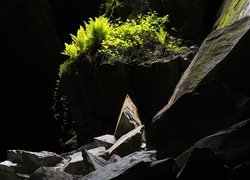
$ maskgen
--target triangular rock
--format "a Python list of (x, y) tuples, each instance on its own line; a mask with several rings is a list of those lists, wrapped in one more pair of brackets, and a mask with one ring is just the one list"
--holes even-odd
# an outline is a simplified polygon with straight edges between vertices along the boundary
[(127, 95), (123, 104), (119, 117), (116, 127), (114, 135), (117, 139), (124, 135), (125, 134), (139, 126), (142, 125), (141, 121), (139, 117), (137, 108), (129, 96), (130, 95)]

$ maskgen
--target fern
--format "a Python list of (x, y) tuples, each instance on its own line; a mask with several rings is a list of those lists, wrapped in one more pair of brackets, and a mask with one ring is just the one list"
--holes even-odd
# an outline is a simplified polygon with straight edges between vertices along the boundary
[(69, 44), (65, 43), (65, 50), (61, 53), (64, 55), (66, 55), (70, 57), (70, 59), (76, 59), (78, 57), (79, 45), (78, 47), (75, 43)]
[(164, 31), (163, 28), (160, 28), (159, 32), (156, 32), (156, 36), (157, 36), (159, 42), (163, 45), (165, 44), (167, 35), (167, 32)]
[(86, 21), (85, 23), (86, 41), (86, 45), (87, 49), (91, 49), (89, 48), (94, 47), (99, 45), (103, 42), (102, 41), (106, 40), (107, 35), (110, 27), (108, 18), (104, 17), (105, 16), (101, 16), (99, 17), (94, 19), (90, 18), (88, 24)]

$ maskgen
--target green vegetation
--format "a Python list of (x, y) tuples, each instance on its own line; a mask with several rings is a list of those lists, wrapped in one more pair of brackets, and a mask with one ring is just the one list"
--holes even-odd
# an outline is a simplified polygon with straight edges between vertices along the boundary
[(156, 60), (157, 58), (170, 57), (174, 54), (178, 53), (185, 47), (181, 45), (181, 40), (174, 37), (165, 31), (165, 26), (169, 21), (167, 15), (163, 17), (158, 17), (156, 12), (151, 12), (145, 15), (139, 14), (135, 18), (124, 21), (117, 19), (115, 21), (111, 21), (105, 16), (96, 17), (95, 19), (90, 18), (89, 22), (84, 22), (84, 27), (81, 25), (76, 35), (71, 34), (72, 42), (69, 44), (65, 43), (65, 49), (62, 53), (70, 58), (60, 66), (60, 76), (66, 72), (74, 71), (75, 64), (85, 61), (89, 63), (111, 63), (115, 61), (121, 61), (125, 63), (138, 63)]

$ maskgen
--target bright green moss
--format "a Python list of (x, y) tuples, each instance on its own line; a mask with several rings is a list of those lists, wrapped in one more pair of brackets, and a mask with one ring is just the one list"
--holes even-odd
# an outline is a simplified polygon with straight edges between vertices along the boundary
[(97, 61), (99, 63), (111, 63), (115, 61), (121, 61), (126, 63), (130, 63), (134, 62), (139, 63), (147, 61), (152, 61), (158, 58), (167, 57), (180, 52), (184, 48), (181, 44), (181, 40), (174, 37), (165, 31), (165, 26), (169, 21), (167, 15), (163, 17), (158, 17), (156, 12), (150, 12), (145, 15), (139, 15), (135, 18), (124, 21), (117, 19), (114, 21), (109, 21), (109, 19), (103, 16), (94, 19), (90, 18), (89, 23), (85, 22), (84, 25), (79, 28), (76, 35), (71, 34), (72, 40), (71, 44), (65, 43), (65, 50), (61, 53), (69, 57), (69, 59), (61, 65), (59, 75), (61, 76), (67, 72), (72, 71), (72, 67), (76, 67), (75, 64), (83, 60), (87, 61), (90, 63), (96, 63), (96, 59), (101, 60), (101, 62)]
[(238, 19), (243, 8), (246, 2), (246, 0), (229, 0), (228, 3), (225, 8), (220, 17), (218, 22), (217, 29), (223, 28), (224, 27)]

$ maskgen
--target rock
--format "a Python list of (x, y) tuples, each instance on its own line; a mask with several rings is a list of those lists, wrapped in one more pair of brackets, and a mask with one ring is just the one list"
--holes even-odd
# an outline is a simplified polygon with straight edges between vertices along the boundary
[(207, 180), (215, 179), (226, 180), (228, 179), (229, 172), (229, 168), (224, 165), (223, 160), (219, 157), (216, 156), (211, 150), (206, 148), (204, 149), (198, 149), (194, 148), (191, 154), (188, 159), (188, 160), (177, 176), (177, 180), (187, 180), (189, 179), (198, 180), (202, 179)]
[(107, 135), (98, 136), (100, 137), (95, 137), (94, 140), (96, 142), (102, 146), (104, 146), (106, 148), (110, 148), (116, 141), (116, 139), (114, 135), (106, 134)]
[(233, 169), (231, 172), (230, 178), (233, 180), (245, 179), (249, 179), (250, 177), (250, 161), (245, 161), (247, 162), (243, 162), (234, 168)]
[(215, 21), (214, 28), (217, 29), (222, 28), (234, 22), (239, 19), (250, 15), (250, 1), (248, 0), (226, 0), (228, 1), (224, 1), (223, 6), (222, 6), (220, 15), (216, 22)]
[(107, 163), (107, 161), (100, 157), (94, 155), (90, 153), (86, 150), (83, 150), (82, 153), (82, 155), (84, 159), (85, 165), (89, 173), (98, 169), (106, 165)]
[(71, 175), (62, 171), (56, 170), (52, 167), (40, 167), (40, 168), (35, 171), (35, 172), (31, 174), (30, 179), (31, 180), (63, 180), (61, 179), (66, 180), (73, 180), (77, 178), (75, 178)]
[[(147, 132), (147, 146), (160, 152), (174, 155), (181, 153), (200, 139), (216, 132), (228, 126), (233, 123), (243, 120), (249, 115), (249, 99), (243, 95), (234, 92), (239, 84), (242, 94), (247, 94), (250, 87), (243, 77), (247, 77), (248, 71), (246, 70), (250, 67), (243, 57), (241, 67), (237, 61), (241, 61), (236, 56), (240, 51), (245, 57), (247, 50), (242, 43), (249, 40), (249, 36), (250, 20), (250, 16), (235, 22), (229, 26), (213, 32), (206, 38), (195, 57), (183, 75), (176, 87), (174, 92), (167, 105), (158, 112), (154, 117), (152, 125)], [(230, 67), (226, 65), (231, 61), (231, 67), (237, 69), (238, 74), (231, 71), (227, 71), (227, 75), (231, 76), (235, 76), (233, 83), (226, 83), (226, 76), (223, 79), (219, 78), (218, 71), (213, 70), (222, 70), (221, 74), (225, 73), (224, 67)], [(223, 85), (231, 85), (229, 89)], [(235, 54), (234, 59), (229, 57)], [(239, 51), (239, 44), (241, 48), (243, 50)], [(245, 62), (243, 66), (243, 61)]]
[(118, 139), (129, 132), (130, 131), (142, 125), (142, 124), (137, 111), (138, 111), (135, 105), (128, 95), (127, 94), (123, 104), (115, 130), (114, 135), (116, 138), (117, 139)]
[(63, 88), (68, 99), (69, 103), (69, 107), (71, 111), (72, 118), (75, 122), (75, 126), (77, 137), (77, 141), (79, 146), (92, 142), (93, 138), (101, 135), (111, 133), (116, 125), (116, 120), (119, 115), (120, 109), (122, 106), (124, 99), (126, 95), (130, 90), (129, 80), (127, 72), (127, 65), (120, 63), (118, 63), (113, 65), (109, 64), (101, 65), (96, 69), (90, 66), (81, 67), (77, 75), (69, 75), (65, 74), (63, 78)]
[(133, 152), (138, 151), (140, 150), (142, 143), (144, 127), (144, 125), (142, 125), (138, 127), (124, 135), (119, 139), (118, 139), (114, 145), (110, 147), (107, 151), (108, 154), (114, 153), (119, 155), (120, 156), (125, 156)]
[(7, 179), (16, 180), (24, 180), (26, 178), (28, 179), (29, 176), (24, 174), (20, 174), (23, 172), (27, 172), (26, 168), (21, 164), (14, 163), (10, 161), (6, 160), (6, 161), (0, 163), (0, 179), (7, 180)]
[[(151, 123), (151, 121), (155, 114), (164, 106), (171, 96), (173, 92), (175, 87), (179, 80), (182, 74), (188, 66), (191, 61), (191, 57), (186, 60), (182, 60), (184, 59), (179, 57), (168, 61), (168, 60), (161, 62), (155, 62), (147, 64), (143, 64), (135, 65), (130, 67), (129, 72), (131, 84), (133, 91), (134, 96), (130, 95), (136, 104), (138, 111), (140, 119), (145, 126), (145, 130)], [(194, 50), (192, 53), (194, 57), (194, 54), (198, 51)]]
[(115, 154), (112, 154), (110, 158), (108, 159), (107, 164), (110, 164), (115, 162), (121, 160), (121, 157)]
[(106, 148), (102, 146), (100, 147), (99, 147), (92, 149), (87, 150), (89, 153), (95, 156), (99, 156), (104, 153), (105, 153), (106, 149)]
[(149, 163), (155, 161), (156, 159), (155, 160), (156, 151), (146, 151), (142, 152), (135, 152), (123, 158), (122, 159), (111, 164), (109, 164), (92, 172), (89, 174), (81, 178), (78, 179), (81, 180), (97, 180), (95, 179), (102, 180), (107, 180), (115, 178), (119, 178), (119, 176), (127, 171), (132, 168), (139, 163)]
[(0, 171), (8, 172), (10, 173), (14, 173), (18, 171), (19, 173), (21, 168), (22, 170), (22, 165), (20, 165), (16, 163), (14, 163), (10, 161), (6, 160), (6, 161), (0, 163)]
[(85, 164), (84, 160), (82, 156), (82, 152), (78, 152), (76, 153), (75, 153), (67, 157), (70, 160), (67, 166), (65, 167), (64, 172), (75, 175), (84, 175), (88, 173), (88, 171)]
[(208, 148), (212, 150), (215, 154), (220, 154), (223, 160), (228, 166), (233, 167), (245, 161), (249, 161), (250, 159), (250, 144), (249, 142), (250, 134), (249, 130), (250, 126), (250, 119), (246, 120), (238, 123), (225, 129), (204, 138), (195, 143), (192, 147), (187, 150), (182, 154), (176, 158), (176, 162), (179, 168), (183, 168), (188, 159), (192, 153), (193, 149), (198, 148)]
[(5, 180), (28, 180), (30, 176), (28, 175), (15, 173), (3, 172), (0, 171), (0, 179)]
[(135, 166), (129, 170), (125, 173), (119, 176), (117, 179), (121, 180), (134, 179), (154, 179), (159, 180), (161, 179), (176, 180), (176, 174), (173, 170), (174, 166), (175, 166), (175, 162), (173, 158), (167, 158), (165, 159), (159, 160), (149, 163), (140, 163)]
[(101, 145), (99, 141), (93, 141), (93, 142), (86, 144), (80, 147), (79, 148), (72, 151), (61, 154), (62, 157), (66, 157), (82, 151), (84, 149), (92, 151), (94, 154), (94, 151), (99, 150), (97, 151), (101, 152), (103, 151), (105, 147), (101, 146), (103, 147), (99, 148)]
[(63, 160), (63, 157), (60, 156), (55, 153), (46, 151), (39, 152), (35, 152), (20, 150), (8, 150), (7, 153), (8, 160), (14, 163), (18, 163), (18, 166), (20, 163), (22, 167), (23, 166), (26, 167), (22, 169), (26, 170), (23, 172), (28, 174), (31, 173), (40, 167), (45, 166), (54, 166)]
[(180, 154), (195, 143), (197, 141), (204, 137), (217, 132), (227, 127), (236, 122), (243, 120), (250, 115), (250, 99), (242, 95), (233, 92), (217, 83), (212, 83), (198, 87), (193, 93), (185, 94), (177, 101), (174, 104), (166, 113), (164, 118), (157, 120), (147, 132), (147, 147), (152, 149), (156, 148), (163, 157), (170, 156), (174, 157)]

